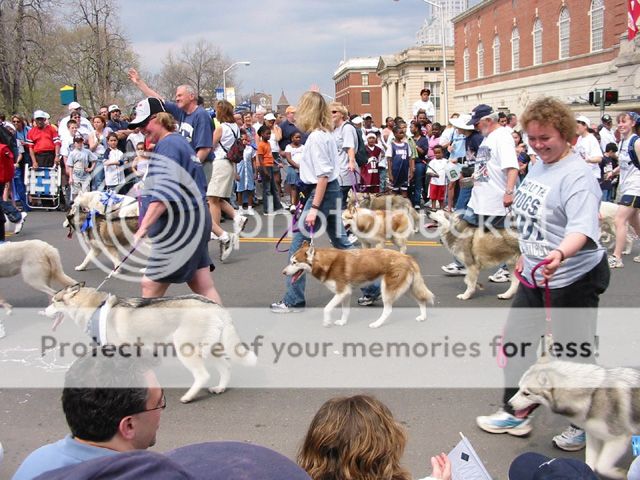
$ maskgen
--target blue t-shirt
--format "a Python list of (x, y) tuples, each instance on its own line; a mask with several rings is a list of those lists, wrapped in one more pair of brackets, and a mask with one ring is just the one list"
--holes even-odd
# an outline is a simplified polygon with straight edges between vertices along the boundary
[[(190, 115), (186, 113), (173, 102), (167, 101), (165, 105), (166, 110), (174, 116), (178, 123), (178, 131), (182, 136), (186, 138), (196, 152), (202, 148), (213, 148), (213, 130), (210, 116), (202, 106), (198, 106)], [(206, 159), (212, 159), (212, 153)]]
[(98, 447), (78, 442), (71, 437), (71, 435), (68, 435), (64, 438), (54, 443), (43, 446), (31, 453), (22, 463), (12, 478), (12, 480), (30, 480), (46, 472), (67, 466), (78, 464), (92, 459), (115, 455), (119, 453), (113, 450)]
[(428, 152), (429, 148), (429, 141), (427, 137), (423, 136), (421, 136), (416, 142), (416, 146), (421, 148), (424, 151), (421, 155), (418, 151), (418, 160), (425, 161), (426, 161), (426, 156)]

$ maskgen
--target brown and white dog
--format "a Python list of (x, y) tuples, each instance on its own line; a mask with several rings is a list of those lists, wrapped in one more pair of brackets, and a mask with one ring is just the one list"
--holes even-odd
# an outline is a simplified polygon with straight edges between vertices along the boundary
[(443, 245), (458, 259), (463, 263), (467, 271), (465, 278), (466, 290), (461, 294), (457, 295), (457, 299), (466, 300), (472, 297), (478, 287), (478, 277), (481, 269), (506, 263), (511, 273), (511, 283), (507, 291), (497, 296), (501, 299), (510, 299), (515, 294), (518, 287), (518, 278), (512, 273), (520, 253), (516, 232), (509, 229), (496, 229), (492, 232), (473, 226), (462, 220), (458, 215), (439, 210), (429, 213), (429, 217), (438, 223), (438, 229)]
[(392, 211), (403, 210), (407, 212), (410, 216), (416, 229), (420, 223), (420, 215), (413, 207), (409, 199), (396, 194), (376, 194), (359, 192), (355, 193), (351, 190), (348, 195), (347, 208), (364, 208), (374, 210), (383, 210)]
[(385, 210), (374, 210), (363, 208), (350, 207), (342, 213), (342, 219), (344, 224), (359, 240), (365, 248), (371, 247), (380, 248), (384, 248), (385, 241), (389, 239), (398, 247), (401, 253), (406, 253), (407, 247), (407, 239), (414, 231), (414, 225), (411, 216), (404, 210), (397, 210), (393, 211)]
[[(291, 257), (290, 262), (283, 270), (283, 274), (291, 276), (294, 283), (302, 274), (309, 273), (322, 282), (335, 295), (324, 309), (323, 326), (337, 325), (342, 326), (347, 323), (350, 307), (351, 294), (354, 287), (381, 279), (381, 293), (383, 304), (383, 312), (377, 320), (368, 325), (372, 328), (378, 328), (383, 324), (392, 312), (393, 303), (408, 290), (418, 303), (420, 308), (420, 315), (416, 317), (416, 321), (426, 321), (426, 303), (433, 304), (434, 295), (426, 286), (417, 263), (409, 256), (392, 250), (360, 249), (343, 250), (332, 248), (315, 248), (305, 241), (300, 249)], [(340, 302), (343, 306), (341, 319), (331, 322), (331, 312)]]

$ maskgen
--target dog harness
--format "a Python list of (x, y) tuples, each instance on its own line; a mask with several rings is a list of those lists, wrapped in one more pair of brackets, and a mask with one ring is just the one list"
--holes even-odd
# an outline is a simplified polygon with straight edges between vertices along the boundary
[(107, 335), (107, 321), (109, 313), (111, 309), (111, 305), (110, 301), (112, 296), (110, 293), (105, 300), (99, 305), (92, 315), (88, 323), (87, 322), (86, 332), (98, 346), (102, 346), (108, 344)]

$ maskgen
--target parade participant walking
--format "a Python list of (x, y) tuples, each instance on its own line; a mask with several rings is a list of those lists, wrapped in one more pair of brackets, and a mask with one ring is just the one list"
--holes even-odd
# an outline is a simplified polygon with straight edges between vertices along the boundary
[(332, 102), (330, 108), (333, 125), (333, 135), (337, 145), (340, 170), (338, 178), (342, 193), (342, 209), (346, 205), (348, 193), (352, 187), (356, 182), (356, 177), (359, 173), (355, 157), (356, 150), (358, 146), (358, 136), (361, 132), (348, 122), (349, 116), (347, 108), (342, 104), (338, 102)]
[[(346, 235), (339, 212), (342, 195), (338, 180), (341, 170), (337, 144), (331, 132), (332, 126), (331, 113), (322, 95), (317, 92), (306, 92), (301, 99), (297, 111), (297, 124), (300, 129), (309, 133), (300, 162), (300, 178), (308, 188), (308, 196), (299, 221), (299, 231), (295, 233), (289, 251), (291, 257), (302, 245), (303, 241), (309, 240), (309, 231), (317, 232), (321, 222), (326, 222), (326, 230), (335, 248), (344, 249), (353, 248)], [(282, 300), (271, 305), (271, 311), (275, 313), (288, 313), (298, 311), (306, 306), (305, 293), (306, 275), (303, 275), (293, 283), (290, 276), (286, 278), (287, 290)], [(366, 294), (357, 301), (361, 304), (372, 305), (379, 295), (379, 284), (375, 284), (362, 291)]]
[[(625, 245), (628, 223), (634, 228), (636, 234), (640, 235), (640, 161), (640, 142), (634, 130), (640, 125), (640, 116), (634, 112), (619, 114), (617, 120), (621, 141), (618, 148), (618, 167), (614, 170), (614, 174), (619, 174), (620, 179), (618, 189), (620, 200), (615, 219), (616, 231), (616, 244), (613, 254), (609, 259), (609, 267), (614, 268), (623, 268), (622, 253)], [(640, 262), (640, 255), (634, 258), (634, 262)]]
[(202, 295), (219, 304), (221, 300), (210, 273), (214, 268), (208, 253), (208, 244), (211, 228), (211, 220), (205, 199), (206, 182), (201, 163), (194, 160), (195, 152), (184, 137), (176, 133), (176, 121), (166, 110), (160, 99), (148, 98), (137, 103), (135, 119), (130, 124), (131, 128), (140, 127), (155, 146), (145, 182), (143, 205), (146, 211), (134, 238), (136, 243), (149, 234), (151, 242), (151, 252), (148, 259), (146, 271), (141, 283), (143, 297), (148, 298), (160, 297), (164, 295), (171, 283), (186, 283), (193, 292)]
[(590, 128), (590, 120), (584, 116), (579, 116), (576, 118), (577, 126), (576, 128), (578, 137), (575, 146), (575, 151), (589, 166), (595, 178), (600, 180), (601, 174), (599, 165), (602, 159), (602, 151), (597, 139), (593, 134)]
[[(513, 209), (516, 219), (521, 256), (515, 269), (531, 282), (534, 272), (538, 289), (519, 285), (505, 329), (502, 345), (508, 343), (534, 345), (528, 352), (509, 358), (505, 370), (505, 388), (503, 396), (503, 409), (493, 415), (477, 417), (477, 425), (490, 433), (507, 433), (518, 436), (526, 435), (532, 428), (528, 415), (516, 417), (507, 401), (518, 391), (518, 381), (529, 366), (535, 362), (538, 342), (548, 332), (544, 313), (545, 295), (544, 281), (548, 281), (551, 308), (555, 312), (551, 321), (554, 345), (589, 345), (593, 355), (599, 297), (607, 288), (610, 275), (604, 250), (598, 244), (599, 235), (598, 212), (601, 193), (598, 183), (581, 157), (572, 152), (570, 143), (575, 135), (576, 121), (567, 106), (554, 98), (543, 98), (532, 103), (521, 117), (521, 122), (527, 133), (530, 144), (542, 161), (534, 164), (518, 189), (513, 201)], [(553, 439), (556, 446), (570, 452), (584, 447), (585, 434), (582, 430), (572, 426)], [(556, 356), (569, 360), (588, 362), (594, 361), (594, 355), (573, 357), (554, 348)], [(541, 262), (548, 262), (539, 271), (532, 271)]]

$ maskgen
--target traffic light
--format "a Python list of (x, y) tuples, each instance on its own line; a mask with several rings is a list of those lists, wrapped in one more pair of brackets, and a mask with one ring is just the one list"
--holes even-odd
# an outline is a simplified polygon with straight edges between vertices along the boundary
[(606, 106), (612, 105), (613, 104), (618, 103), (618, 91), (616, 90), (608, 90), (604, 92), (604, 102)]
[(597, 90), (595, 91), (590, 91), (588, 94), (588, 100), (589, 104), (596, 106), (598, 106), (600, 103), (601, 96), (601, 92)]

